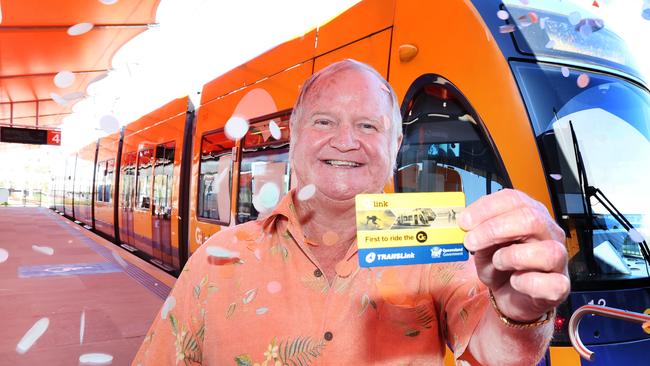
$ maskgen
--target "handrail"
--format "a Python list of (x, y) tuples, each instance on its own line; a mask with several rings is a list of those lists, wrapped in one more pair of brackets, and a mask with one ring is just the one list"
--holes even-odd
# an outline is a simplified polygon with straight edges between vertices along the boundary
[(604, 306), (590, 305), (584, 305), (576, 310), (572, 315), (569, 322), (569, 337), (572, 344), (581, 357), (589, 361), (594, 361), (594, 352), (590, 351), (583, 343), (579, 336), (578, 327), (583, 316), (587, 314), (598, 315), (611, 318), (629, 321), (642, 324), (642, 328), (648, 332), (650, 329), (650, 315), (643, 314)]

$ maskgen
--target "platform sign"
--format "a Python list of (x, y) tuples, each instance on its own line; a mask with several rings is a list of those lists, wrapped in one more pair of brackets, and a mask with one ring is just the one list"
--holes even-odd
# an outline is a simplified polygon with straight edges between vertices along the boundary
[(61, 137), (61, 130), (53, 130), (37, 129), (14, 127), (0, 126), (0, 142), (29, 144), (46, 145), (60, 145)]

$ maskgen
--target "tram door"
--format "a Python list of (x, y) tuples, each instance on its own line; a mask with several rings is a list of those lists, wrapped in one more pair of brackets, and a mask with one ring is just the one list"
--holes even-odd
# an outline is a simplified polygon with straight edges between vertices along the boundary
[(136, 152), (131, 152), (124, 155), (121, 171), (120, 194), (121, 219), (119, 224), (120, 230), (120, 239), (122, 243), (130, 246), (134, 246), (134, 228), (133, 219), (134, 197), (136, 178), (135, 172), (136, 168)]
[(173, 175), (175, 144), (172, 142), (170, 143), (158, 145), (155, 152), (153, 205), (152, 216), (152, 241), (154, 262), (155, 260), (161, 267), (173, 266), (173, 255), (178, 253), (172, 253), (171, 236), (171, 219), (172, 207)]

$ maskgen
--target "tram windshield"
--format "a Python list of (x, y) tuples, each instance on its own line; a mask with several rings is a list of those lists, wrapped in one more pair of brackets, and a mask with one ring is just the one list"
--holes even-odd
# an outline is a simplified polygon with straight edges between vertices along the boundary
[[(514, 73), (525, 100), (542, 157), (556, 212), (567, 233), (572, 278), (576, 283), (598, 280), (623, 280), (650, 277), (650, 266), (643, 253), (645, 243), (650, 237), (650, 191), (648, 184), (650, 177), (650, 95), (645, 89), (615, 77), (552, 65), (512, 62)], [(625, 222), (635, 230), (629, 230)]]

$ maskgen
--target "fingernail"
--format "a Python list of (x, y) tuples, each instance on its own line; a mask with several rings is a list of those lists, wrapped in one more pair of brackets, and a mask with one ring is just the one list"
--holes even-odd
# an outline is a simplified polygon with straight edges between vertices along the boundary
[(496, 251), (493, 256), (492, 261), (495, 267), (498, 269), (502, 268), (503, 264), (502, 259), (502, 255), (500, 251)]
[(476, 241), (474, 237), (471, 233), (469, 233), (465, 235), (464, 244), (466, 249), (471, 252), (474, 251), (475, 251)]
[(464, 211), (459, 214), (458, 219), (458, 223), (461, 228), (467, 228), (471, 227), (472, 223), (472, 219), (470, 214), (465, 211)]

